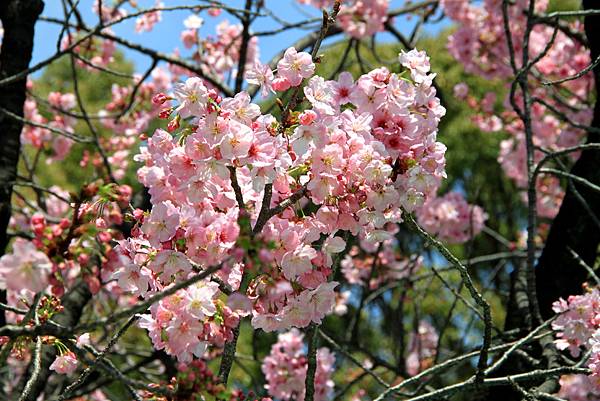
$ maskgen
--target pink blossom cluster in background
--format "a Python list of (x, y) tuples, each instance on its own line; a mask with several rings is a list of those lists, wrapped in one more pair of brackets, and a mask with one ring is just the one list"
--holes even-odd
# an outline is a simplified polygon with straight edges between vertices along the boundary
[[(415, 274), (422, 268), (422, 257), (408, 257), (399, 253), (397, 249), (396, 241), (391, 238), (381, 242), (381, 248), (378, 253), (378, 247), (363, 240), (360, 242), (366, 247), (353, 246), (341, 261), (341, 270), (346, 280), (350, 284), (355, 284), (368, 287), (369, 289), (374, 290), (387, 283), (403, 279)], [(371, 251), (371, 254), (366, 253), (365, 251)]]
[(596, 401), (600, 400), (600, 387), (593, 384), (593, 380), (588, 376), (580, 374), (575, 374), (571, 375), (562, 375), (559, 381), (560, 389), (558, 396), (559, 397), (569, 401)]
[[(384, 30), (384, 25), (388, 18), (387, 14), (389, 6), (389, 0), (344, 0), (337, 19), (344, 32), (350, 36), (358, 39), (371, 36)], [(334, 0), (296, 0), (302, 4), (309, 4), (320, 9), (324, 8), (329, 10), (334, 4)]]
[[(508, 43), (505, 35), (502, 2), (494, 0), (486, 0), (480, 5), (473, 4), (466, 0), (442, 0), (441, 3), (447, 16), (458, 23), (458, 29), (449, 37), (448, 48), (451, 54), (464, 65), (467, 72), (490, 79), (500, 79), (506, 82), (513, 74)], [(540, 99), (565, 115), (567, 119), (577, 124), (588, 125), (593, 117), (591, 107), (580, 107), (581, 99), (588, 99), (593, 83), (593, 77), (591, 73), (574, 80), (570, 80), (555, 86), (545, 86), (542, 82), (562, 79), (576, 74), (591, 63), (587, 48), (559, 30), (549, 52), (535, 64), (534, 69), (542, 77), (529, 80), (531, 96)], [(498, 159), (507, 175), (523, 190), (527, 189), (526, 140), (523, 122), (511, 108), (508, 87), (506, 97), (503, 102), (504, 113), (494, 112), (495, 94), (480, 100), (471, 99), (478, 113), (474, 121), (485, 131), (505, 131), (511, 136), (501, 142)], [(584, 132), (559, 118), (549, 107), (535, 101), (531, 108), (531, 116), (534, 146), (552, 151), (580, 144)], [(542, 194), (538, 202), (538, 212), (540, 216), (552, 218), (556, 215), (563, 196), (559, 180), (540, 177), (536, 183), (536, 189)], [(528, 1), (518, 0), (508, 7), (510, 29), (512, 36), (517, 68), (521, 67)], [(552, 38), (554, 31), (552, 27), (537, 23), (530, 35), (529, 58), (533, 59), (545, 49)], [(557, 99), (552, 95), (558, 86), (573, 94), (566, 99)], [(569, 22), (569, 28), (576, 32), (583, 32), (582, 22), (576, 19)], [(544, 13), (549, 1), (536, 1), (536, 13)], [(467, 98), (468, 89), (463, 86), (457, 88), (459, 97)], [(536, 149), (534, 161), (539, 162), (545, 154)], [(517, 95), (516, 104), (522, 104), (521, 95)], [(571, 152), (570, 157), (576, 158), (579, 154)]]
[[(103, 127), (109, 130), (114, 134), (106, 138), (100, 138), (100, 143), (107, 157), (109, 163), (113, 168), (113, 177), (118, 180), (122, 179), (125, 175), (131, 159), (131, 150), (139, 143), (138, 136), (147, 130), (151, 121), (156, 118), (156, 114), (160, 107), (151, 101), (154, 94), (158, 91), (165, 91), (171, 88), (171, 76), (164, 70), (156, 67), (152, 72), (149, 80), (140, 82), (141, 76), (136, 75), (132, 83), (124, 86), (113, 84), (111, 89), (112, 99), (99, 113)], [(89, 162), (98, 167), (102, 162), (98, 154), (91, 156), (85, 152), (80, 164), (85, 167)], [(136, 101), (132, 104), (131, 97), (137, 85), (137, 89), (135, 93)]]
[[(38, 101), (31, 96), (26, 99), (24, 107), (24, 117), (40, 125), (26, 125), (21, 133), (21, 141), (23, 144), (30, 145), (38, 150), (47, 149), (52, 150), (52, 155), (46, 159), (50, 163), (63, 160), (70, 150), (74, 142), (65, 135), (74, 134), (73, 126), (77, 120), (65, 113), (72, 111), (76, 105), (76, 99), (73, 93), (50, 92), (46, 101), (48, 108), (53, 111), (51, 121), (41, 115), (38, 109)], [(54, 133), (49, 129), (41, 125), (46, 125), (49, 127), (67, 133), (64, 135)], [(28, 80), (27, 85), (29, 90), (33, 90), (33, 82)]]
[[(131, 188), (125, 185), (112, 187), (106, 199), (92, 192), (88, 201), (80, 202), (77, 211), (77, 219), (73, 220), (72, 209), (68, 207), (69, 194), (57, 187), (50, 187), (51, 194), (44, 201), (45, 214), (37, 212), (27, 215), (32, 211), (25, 210), (15, 213), (10, 222), (10, 227), (17, 230), (30, 231), (34, 237), (31, 241), (18, 237), (13, 243), (11, 251), (0, 258), (0, 289), (7, 289), (9, 303), (21, 308), (33, 300), (35, 293), (42, 291), (48, 291), (56, 296), (62, 296), (66, 289), (71, 288), (79, 277), (83, 278), (92, 293), (97, 293), (101, 288), (99, 262), (106, 262), (106, 260), (96, 258), (96, 252), (104, 252), (114, 238), (121, 234), (108, 226), (123, 224), (121, 208), (129, 203), (131, 195)], [(69, 252), (72, 258), (62, 258), (61, 248)], [(73, 239), (76, 228), (78, 232), (76, 241), (65, 243), (68, 239)], [(8, 314), (12, 321), (19, 315)], [(74, 220), (78, 226), (71, 228)], [(93, 184), (88, 187), (94, 191)]]
[[(562, 384), (565, 388), (560, 391), (569, 394), (576, 394), (576, 397), (583, 397), (584, 393), (600, 394), (600, 291), (597, 287), (587, 289), (583, 295), (572, 295), (566, 300), (561, 298), (553, 304), (553, 309), (558, 315), (552, 324), (553, 331), (557, 331), (555, 343), (559, 351), (568, 350), (572, 357), (578, 358), (583, 350), (592, 352), (587, 363), (592, 373), (587, 381), (577, 377), (563, 377)], [(573, 386), (577, 383), (583, 384), (577, 392)], [(587, 400), (587, 398), (575, 398)]]
[[(69, 48), (73, 47), (73, 52), (78, 55), (75, 61), (76, 65), (89, 71), (98, 71), (99, 68), (107, 67), (110, 63), (114, 61), (114, 53), (116, 49), (116, 45), (113, 40), (95, 37), (87, 38), (83, 38), (79, 34), (74, 32), (65, 35), (61, 42), (61, 50), (65, 51)], [(114, 35), (114, 32), (109, 28), (104, 28), (103, 32), (110, 35)]]
[[(241, 24), (232, 24), (228, 20), (224, 20), (217, 25), (216, 30), (216, 35), (200, 36), (199, 30), (203, 23), (203, 19), (195, 14), (184, 21), (185, 30), (183, 30), (180, 36), (182, 42), (185, 48), (192, 51), (191, 58), (202, 70), (207, 76), (214, 76), (223, 80), (225, 79), (227, 73), (237, 69), (240, 57), (239, 50), (241, 47), (241, 34), (243, 29)], [(249, 40), (246, 56), (247, 67), (259, 58), (258, 42), (258, 38), (255, 36)], [(175, 75), (191, 75), (180, 67), (172, 65), (169, 70)]]
[(421, 208), (417, 209), (417, 218), (419, 223), (425, 230), (439, 238), (440, 240), (451, 243), (463, 243), (480, 233), (484, 226), (487, 215), (480, 206), (468, 204), (461, 193), (457, 192), (450, 192), (441, 197), (433, 198), (427, 201)]
[[(286, 401), (294, 400), (303, 401), (305, 396), (305, 384), (308, 362), (303, 341), (304, 336), (296, 328), (288, 332), (279, 334), (277, 342), (272, 345), (270, 354), (264, 358), (261, 368), (265, 376), (267, 383), (265, 387), (271, 396), (279, 400)], [(315, 401), (323, 401), (330, 400), (333, 392), (334, 382), (330, 379), (334, 371), (335, 355), (327, 348), (323, 347), (317, 350), (317, 361), (315, 377), (315, 386), (314, 397)]]
[[(147, 12), (143, 14), (136, 19), (135, 31), (139, 33), (144, 31), (149, 33), (153, 29), (155, 25), (161, 21), (162, 17), (162, 12), (159, 10), (155, 10), (157, 11)], [(153, 8), (164, 8), (164, 3), (157, 0), (155, 3)]]
[(406, 358), (406, 368), (409, 375), (413, 376), (417, 374), (421, 371), (433, 365), (434, 360), (436, 356), (439, 336), (435, 328), (428, 322), (424, 320), (421, 320), (416, 329), (410, 333), (408, 345), (408, 354)]

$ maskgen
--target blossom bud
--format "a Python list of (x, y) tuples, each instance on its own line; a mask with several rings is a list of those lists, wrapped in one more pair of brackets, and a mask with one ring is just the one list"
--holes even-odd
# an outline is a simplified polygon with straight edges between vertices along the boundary
[(120, 185), (118, 188), (119, 201), (128, 202), (131, 198), (133, 190), (132, 190), (131, 186), (127, 185)]
[(156, 93), (152, 98), (152, 103), (156, 105), (161, 105), (165, 103), (168, 100), (172, 99), (172, 98), (163, 93)]
[(290, 82), (285, 78), (281, 77), (280, 77), (273, 79), (272, 85), (273, 89), (277, 91), (284, 91), (290, 88), (291, 86)]
[(96, 294), (100, 291), (101, 285), (101, 284), (98, 278), (94, 276), (86, 276), (84, 280), (87, 284), (92, 294)]
[(142, 220), (144, 216), (144, 211), (141, 209), (138, 208), (133, 211), (133, 215), (136, 220)]
[(208, 9), (208, 14), (212, 17), (216, 17), (220, 15), (221, 13), (221, 9), (216, 7), (215, 7)]
[(52, 232), (53, 236), (57, 237), (61, 235), (62, 235), (63, 231), (61, 227), (59, 225), (56, 225), (52, 226)]
[(219, 94), (215, 89), (211, 89), (208, 93), (209, 98), (211, 98), (215, 103), (220, 104), (222, 100), (222, 98)]
[(90, 183), (83, 188), (83, 194), (88, 198), (90, 198), (96, 195), (97, 194), (99, 189), (97, 184), (95, 183)]
[(164, 119), (168, 119), (174, 110), (173, 106), (168, 108), (162, 109), (159, 113), (159, 118)]
[(112, 235), (107, 231), (103, 231), (98, 233), (98, 238), (100, 242), (107, 243), (111, 241), (112, 237)]
[(168, 132), (172, 133), (180, 127), (180, 116), (178, 115), (168, 123), (167, 128)]
[(89, 262), (90, 258), (89, 254), (83, 253), (78, 256), (78, 263), (81, 265), (85, 265)]
[(37, 213), (32, 216), (31, 221), (32, 225), (45, 225), (45, 220), (44, 216), (38, 213)]
[(62, 297), (64, 295), (65, 291), (65, 289), (63, 285), (53, 285), (51, 288), (51, 292), (54, 296), (58, 297)]
[(59, 223), (59, 225), (63, 230), (68, 228), (70, 226), (70, 222), (69, 219), (65, 218), (62, 218)]
[(313, 110), (307, 110), (300, 114), (299, 117), (300, 124), (301, 124), (305, 126), (310, 125), (316, 119), (317, 115)]

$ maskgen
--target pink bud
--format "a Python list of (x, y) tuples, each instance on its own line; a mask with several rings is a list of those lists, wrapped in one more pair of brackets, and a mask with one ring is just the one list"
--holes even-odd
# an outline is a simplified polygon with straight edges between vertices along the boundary
[(214, 7), (216, 8), (211, 8), (208, 10), (208, 14), (213, 17), (216, 17), (220, 15), (221, 13), (221, 9)]
[(127, 202), (131, 199), (132, 191), (133, 191), (130, 185), (120, 185), (118, 188), (119, 196), (120, 194), (120, 199), (118, 200)]
[(58, 297), (62, 297), (63, 294), (64, 296), (65, 290), (65, 289), (63, 285), (53, 285), (51, 288), (51, 292), (54, 296)]
[(98, 233), (98, 238), (100, 242), (107, 243), (111, 241), (112, 237), (112, 235), (107, 231), (103, 231)]
[(299, 117), (300, 123), (305, 126), (310, 125), (316, 119), (317, 115), (313, 110), (305, 110)]
[(140, 220), (143, 219), (144, 215), (144, 211), (138, 208), (133, 211), (133, 215), (136, 220)]
[(78, 260), (79, 264), (84, 265), (85, 265), (89, 262), (90, 256), (87, 254), (83, 253), (78, 256)]
[(273, 89), (277, 91), (284, 91), (290, 88), (291, 86), (290, 82), (286, 78), (282, 77), (278, 77), (273, 80), (272, 85)]
[(100, 290), (101, 284), (98, 278), (94, 276), (86, 276), (84, 280), (87, 284), (92, 294), (97, 294)]
[(174, 109), (173, 107), (169, 107), (169, 108), (162, 109), (159, 113), (159, 118), (164, 119), (165, 119), (169, 118)]
[(222, 98), (219, 94), (215, 89), (210, 89), (208, 93), (208, 95), (215, 103), (220, 104), (222, 100)]
[(161, 105), (165, 103), (166, 101), (171, 99), (170, 97), (163, 93), (156, 93), (152, 98), (152, 103), (156, 105)]
[(34, 225), (45, 225), (45, 217), (42, 215), (38, 213), (35, 213), (31, 218), (31, 223)]
[(179, 120), (180, 120), (179, 116), (177, 116), (169, 122), (167, 126), (167, 130), (171, 133), (178, 129), (180, 126)]
[(63, 232), (62, 228), (58, 225), (54, 225), (53, 227), (52, 225), (52, 234), (56, 237), (61, 236)]

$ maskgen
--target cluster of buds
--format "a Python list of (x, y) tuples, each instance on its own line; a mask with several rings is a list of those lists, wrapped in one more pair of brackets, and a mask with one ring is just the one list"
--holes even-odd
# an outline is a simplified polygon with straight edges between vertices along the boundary
[(54, 315), (63, 311), (64, 307), (61, 303), (60, 299), (55, 296), (43, 296), (40, 300), (39, 305), (37, 311), (39, 322), (42, 324), (49, 320)]
[(201, 359), (196, 359), (188, 364), (181, 364), (177, 367), (179, 371), (176, 379), (178, 396), (182, 399), (187, 399), (193, 395), (197, 395), (202, 394), (222, 397), (225, 394), (226, 388), (220, 381), (218, 376), (209, 368), (205, 360)]

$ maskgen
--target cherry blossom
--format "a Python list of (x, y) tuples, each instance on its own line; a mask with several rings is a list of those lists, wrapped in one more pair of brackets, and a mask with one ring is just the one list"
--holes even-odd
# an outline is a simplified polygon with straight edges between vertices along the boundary
[(440, 198), (434, 198), (426, 202), (422, 207), (417, 210), (417, 215), (419, 223), (428, 231), (437, 236), (442, 240), (452, 243), (460, 243), (465, 242), (482, 231), (487, 216), (481, 207), (474, 205), (469, 205), (461, 194), (457, 192), (450, 192)]
[(52, 269), (52, 264), (47, 255), (37, 249), (33, 243), (18, 237), (13, 244), (13, 248), (11, 253), (5, 255), (0, 258), (0, 288), (15, 291), (29, 290), (35, 293), (45, 290), (48, 285), (48, 276)]
[(78, 362), (76, 357), (74, 353), (70, 351), (68, 351), (56, 357), (56, 358), (50, 366), (49, 368), (61, 374), (69, 374), (74, 372), (77, 368)]
[[(303, 335), (296, 328), (278, 335), (278, 340), (271, 348), (271, 353), (265, 358), (261, 367), (267, 381), (265, 387), (271, 396), (283, 400), (304, 400), (305, 392), (305, 383), (307, 367), (307, 359), (303, 347)], [(314, 399), (322, 401), (330, 399), (334, 385), (331, 379), (335, 362), (335, 356), (326, 348), (320, 348), (317, 352), (317, 364), (315, 378), (315, 388)]]
[(291, 47), (286, 50), (282, 59), (277, 63), (277, 74), (287, 80), (291, 86), (298, 86), (304, 78), (309, 78), (314, 74), (315, 66), (310, 55), (305, 52), (297, 52), (295, 48)]

